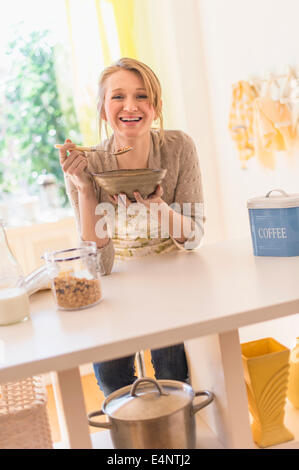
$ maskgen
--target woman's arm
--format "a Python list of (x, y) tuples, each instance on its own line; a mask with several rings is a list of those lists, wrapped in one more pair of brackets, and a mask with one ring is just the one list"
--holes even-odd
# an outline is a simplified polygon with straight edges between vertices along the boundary
[(96, 241), (98, 248), (102, 248), (108, 244), (110, 240), (107, 230), (107, 224), (104, 225), (103, 233), (97, 234), (95, 229), (97, 222), (104, 216), (102, 215), (99, 216), (95, 215), (96, 209), (97, 204), (98, 206), (98, 201), (93, 187), (89, 188), (78, 190), (78, 199), (81, 225), (80, 229), (81, 233), (81, 238), (86, 241)]
[[(96, 207), (99, 201), (99, 197), (96, 193), (93, 182), (88, 172), (83, 171), (88, 167), (86, 155), (73, 150), (74, 145), (68, 139), (64, 146), (60, 150), (60, 160), (65, 179), (66, 191), (75, 214), (77, 229), (81, 239), (85, 241), (96, 241), (98, 249), (98, 265), (102, 274), (110, 274), (114, 261), (114, 248), (112, 240), (108, 236), (106, 223), (103, 232), (97, 237), (96, 230), (96, 224), (104, 215), (96, 215)], [(70, 156), (66, 155), (69, 150)]]
[(170, 206), (162, 199), (163, 191), (162, 186), (158, 185), (154, 194), (146, 199), (142, 198), (139, 192), (134, 193), (137, 202), (142, 203), (156, 219), (158, 223), (160, 231), (159, 236), (163, 236), (163, 232), (169, 236), (179, 244), (183, 244), (189, 240), (194, 239), (197, 234), (195, 232), (195, 227), (190, 212), (188, 215), (188, 207), (185, 214), (181, 214), (181, 208), (180, 204), (173, 204), (174, 208), (170, 204)]
[(202, 240), (204, 232), (204, 223), (205, 219), (204, 214), (203, 190), (202, 186), (200, 166), (196, 147), (192, 138), (183, 132), (181, 133), (182, 143), (182, 148), (180, 153), (179, 170), (178, 178), (175, 191), (174, 203), (169, 206), (172, 208), (173, 222), (179, 217), (181, 218), (181, 227), (185, 229), (180, 232), (184, 235), (184, 242), (178, 238), (172, 237), (177, 246), (182, 249), (188, 250), (197, 248)]
[[(73, 208), (78, 232), (81, 240), (88, 241), (96, 241), (98, 248), (98, 265), (102, 275), (110, 275), (114, 262), (114, 246), (112, 241), (110, 238), (101, 240), (96, 236), (95, 229), (95, 225), (102, 216), (95, 216), (95, 208), (98, 203), (98, 199), (95, 192), (92, 195), (92, 200), (86, 196), (88, 194), (79, 194), (78, 190), (70, 180), (68, 176), (64, 174), (65, 178), (66, 189), (71, 205)], [(82, 217), (85, 222), (80, 222)]]
[[(203, 195), (199, 162), (195, 145), (192, 139), (186, 133), (180, 132), (176, 144), (179, 148), (178, 161), (178, 175), (175, 188), (174, 198), (174, 202), (169, 205), (162, 199), (163, 191), (162, 187), (158, 186), (154, 194), (146, 199), (142, 198), (139, 193), (135, 193), (135, 197), (137, 201), (145, 205), (152, 213), (158, 222), (161, 230), (159, 236), (170, 236), (176, 245), (181, 249), (188, 250), (196, 248), (200, 243), (202, 239), (204, 231), (203, 226), (204, 221), (203, 206)], [(171, 148), (168, 164), (173, 165), (173, 160), (175, 153)]]
[(182, 214), (178, 212), (180, 209), (179, 205), (177, 206), (177, 210), (175, 210), (165, 202), (163, 200), (161, 206), (160, 204), (159, 216), (158, 220), (160, 228), (163, 229), (163, 219), (167, 221), (169, 229), (168, 231), (171, 238), (180, 245), (182, 245), (189, 241), (199, 239), (198, 234), (194, 233), (196, 232), (192, 217)]

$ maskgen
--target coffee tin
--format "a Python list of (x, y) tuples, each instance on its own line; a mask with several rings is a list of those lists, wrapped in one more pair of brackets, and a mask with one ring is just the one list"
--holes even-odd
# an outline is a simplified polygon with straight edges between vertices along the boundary
[(254, 255), (257, 256), (270, 256), (287, 257), (299, 255), (299, 194), (287, 194), (283, 189), (273, 189), (264, 196), (252, 198), (248, 200), (247, 204), (249, 215), (251, 233)]

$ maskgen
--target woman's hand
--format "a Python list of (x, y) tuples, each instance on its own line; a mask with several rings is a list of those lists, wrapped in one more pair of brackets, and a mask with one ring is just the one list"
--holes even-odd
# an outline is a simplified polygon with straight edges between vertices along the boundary
[(134, 192), (134, 195), (137, 202), (144, 204), (147, 209), (150, 209), (150, 205), (153, 203), (158, 204), (165, 203), (162, 199), (163, 191), (162, 185), (158, 185), (156, 188), (155, 192), (150, 195), (147, 198), (143, 199), (139, 192)]
[[(64, 145), (60, 148), (59, 152), (60, 158), (60, 162), (63, 172), (69, 176), (71, 180), (78, 190), (82, 191), (87, 190), (93, 189), (92, 181), (91, 178), (85, 170), (87, 167), (87, 159), (84, 153), (77, 150), (75, 150), (75, 145), (70, 139), (66, 139)], [(69, 152), (69, 155), (66, 153)]]
[[(155, 192), (150, 195), (146, 198), (142, 198), (142, 197), (138, 191), (134, 192), (134, 197), (135, 195), (136, 202), (142, 203), (147, 209), (150, 209), (150, 204), (152, 203), (156, 203), (160, 204), (165, 202), (162, 200), (163, 190), (162, 185), (158, 185), (156, 188)], [(115, 205), (119, 204), (118, 203), (118, 196), (120, 196), (120, 199), (123, 204), (128, 208), (132, 203), (133, 202), (129, 200), (125, 194), (121, 194), (117, 195), (117, 194), (113, 196), (109, 196), (110, 201)]]

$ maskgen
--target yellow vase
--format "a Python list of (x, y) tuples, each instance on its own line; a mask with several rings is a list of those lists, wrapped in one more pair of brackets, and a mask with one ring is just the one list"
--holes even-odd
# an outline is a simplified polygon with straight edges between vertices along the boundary
[(292, 349), (290, 357), (290, 370), (288, 387), (287, 396), (289, 400), (293, 405), (294, 407), (299, 408), (299, 336), (296, 339), (296, 346)]
[(289, 349), (282, 345), (272, 338), (265, 338), (259, 340), (241, 344), (243, 365), (249, 405), (249, 409), (253, 419), (252, 426), (253, 439), (259, 447), (266, 447), (278, 444), (295, 438), (284, 425), (284, 409), (287, 391), (289, 370)]

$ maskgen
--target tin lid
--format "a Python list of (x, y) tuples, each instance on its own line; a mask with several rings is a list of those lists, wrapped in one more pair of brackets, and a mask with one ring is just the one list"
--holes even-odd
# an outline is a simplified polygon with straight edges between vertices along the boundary
[[(279, 208), (283, 208), (298, 207), (299, 205), (299, 193), (293, 194), (287, 194), (284, 190), (277, 188), (279, 189), (274, 189), (270, 191), (264, 196), (256, 197), (252, 198), (247, 201), (247, 207), (253, 209)], [(270, 195), (275, 191), (281, 193), (277, 195)]]
[(173, 380), (161, 380), (157, 381), (151, 378), (145, 377), (135, 381), (133, 385), (126, 386), (114, 392), (108, 396), (103, 405), (103, 411), (113, 418), (126, 421), (139, 421), (158, 418), (171, 414), (183, 408), (192, 401), (194, 394), (191, 386), (185, 383)]

